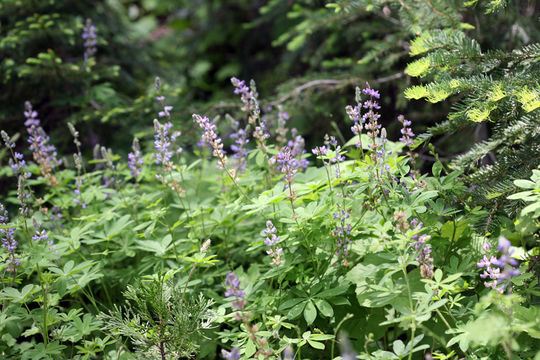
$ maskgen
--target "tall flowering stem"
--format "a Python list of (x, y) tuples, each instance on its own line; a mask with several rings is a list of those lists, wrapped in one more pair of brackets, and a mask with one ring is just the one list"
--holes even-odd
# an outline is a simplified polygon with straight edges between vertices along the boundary
[(340, 259), (343, 266), (348, 267), (349, 265), (348, 259), (349, 257), (349, 252), (352, 242), (350, 238), (350, 234), (352, 229), (352, 225), (347, 223), (347, 220), (350, 216), (343, 205), (337, 204), (338, 210), (334, 215), (334, 219), (338, 219), (338, 223), (332, 234), (334, 236), (337, 238), (337, 247), (336, 256)]
[[(16, 268), (21, 265), (21, 259), (17, 257), (15, 253), (19, 243), (15, 239), (15, 227), (9, 227), (0, 229), (0, 235), (2, 247), (7, 250), (9, 254), (7, 262), (8, 263), (7, 270), (10, 272), (15, 272)], [(8, 225), (9, 221), (8, 212), (5, 208), (3, 204), (0, 203), (0, 226), (5, 227)]]
[(299, 166), (297, 161), (293, 155), (291, 148), (288, 146), (284, 146), (280, 151), (271, 161), (277, 163), (277, 169), (284, 175), (282, 179), (286, 182), (285, 187), (289, 189), (289, 195), (287, 195), (288, 200), (289, 199), (294, 217), (296, 220), (296, 215), (294, 206), (294, 202), (296, 198), (296, 194), (294, 190), (291, 186), (295, 175)]
[(211, 122), (206, 116), (203, 117), (197, 114), (193, 114), (194, 121), (203, 131), (201, 136), (204, 143), (206, 143), (211, 147), (213, 152), (213, 156), (218, 157), (218, 167), (226, 172), (236, 187), (240, 192), (245, 199), (251, 202), (249, 198), (241, 188), (238, 183), (236, 176), (236, 174), (227, 167), (227, 157), (223, 149), (223, 143), (221, 139), (217, 134), (217, 130), (216, 125)]
[(516, 269), (518, 262), (512, 256), (514, 249), (511, 249), (511, 243), (505, 237), (500, 237), (497, 249), (501, 254), (499, 259), (492, 255), (488, 255), (491, 247), (491, 243), (484, 243), (482, 247), (484, 254), (482, 259), (476, 264), (480, 268), (484, 268), (484, 272), (479, 276), (484, 279), (489, 279), (489, 281), (485, 281), (484, 285), (495, 290), (501, 294), (506, 291), (511, 283), (511, 278), (520, 274), (520, 271)]
[(136, 178), (140, 175), (142, 170), (142, 166), (144, 163), (138, 139), (134, 137), (132, 145), (132, 151), (128, 155), (128, 165), (130, 169), (130, 174)]
[[(170, 110), (174, 107), (166, 105), (164, 96), (159, 96), (155, 98), (162, 107), (162, 111), (157, 114), (161, 118), (165, 118), (166, 120), (162, 125), (158, 119), (154, 119), (154, 125), (155, 133), (154, 137), (155, 155), (156, 159), (155, 163), (161, 166), (161, 174), (157, 174), (156, 176), (163, 184), (168, 186), (177, 193), (179, 197), (183, 196), (184, 192), (177, 179), (167, 179), (167, 174), (171, 174), (176, 167), (172, 161), (172, 156), (176, 153), (182, 153), (182, 148), (178, 147), (174, 152), (171, 145), (177, 139), (181, 132), (173, 132), (170, 136), (169, 133), (172, 127)], [(138, 159), (136, 156), (136, 151), (134, 147), (131, 163), (134, 166), (129, 166), (132, 170), (136, 167), (137, 161), (141, 162), (140, 153)], [(159, 80), (156, 78), (156, 86), (159, 91)]]
[(266, 228), (264, 231), (266, 238), (264, 242), (269, 248), (266, 253), (272, 258), (271, 265), (279, 265), (284, 263), (281, 257), (282, 253), (282, 248), (276, 245), (281, 241), (280, 237), (276, 235), (277, 230), (273, 224), (269, 219), (266, 223)]
[(40, 125), (37, 112), (32, 107), (30, 102), (26, 100), (24, 114), (26, 119), (25, 123), (29, 137), (28, 142), (33, 153), (34, 160), (39, 166), (41, 174), (48, 180), (50, 186), (54, 186), (58, 185), (58, 182), (53, 174), (53, 170), (62, 163), (57, 158), (56, 148), (51, 144), (49, 144), (50, 138)]
[[(245, 298), (245, 292), (240, 289), (240, 280), (232, 271), (226, 275), (225, 284), (227, 288), (225, 294), (226, 298), (233, 297), (232, 305), (232, 309), (237, 311), (234, 315), (235, 319), (242, 322), (249, 334), (249, 337), (257, 347), (257, 352), (252, 356), (258, 359), (261, 354), (264, 359), (268, 359), (273, 353), (272, 349), (268, 347), (268, 341), (264, 338), (257, 336), (259, 329), (257, 325), (251, 325), (249, 319), (252, 313), (244, 311), (248, 301)], [(229, 352), (221, 352), (225, 359), (238, 359), (238, 357), (233, 357), (232, 355), (237, 356), (238, 350), (234, 348)]]
[(96, 29), (92, 22), (92, 20), (87, 18), (85, 24), (83, 28), (82, 38), (84, 41), (84, 46), (85, 50), (84, 55), (84, 65), (87, 66), (89, 60), (96, 54), (97, 50), (97, 43), (98, 45), (97, 38)]
[(415, 218), (410, 222), (410, 227), (413, 233), (412, 240), (414, 240), (410, 244), (416, 251), (417, 257), (416, 259), (419, 264), (420, 268), (420, 272), (422, 277), (428, 279), (432, 279), (434, 275), (433, 257), (431, 259), (431, 245), (427, 244), (431, 237), (425, 234), (420, 235), (419, 232), (421, 232), (424, 224)]
[(253, 137), (257, 140), (259, 148), (263, 151), (267, 160), (269, 159), (268, 155), (268, 151), (266, 147), (266, 141), (270, 136), (266, 122), (261, 116), (261, 111), (258, 100), (258, 95), (255, 83), (252, 79), (248, 88), (245, 81), (234, 77), (230, 79), (232, 84), (235, 88), (234, 93), (241, 96), (240, 97), (243, 104), (242, 110), (248, 113), (248, 124), (254, 128)]

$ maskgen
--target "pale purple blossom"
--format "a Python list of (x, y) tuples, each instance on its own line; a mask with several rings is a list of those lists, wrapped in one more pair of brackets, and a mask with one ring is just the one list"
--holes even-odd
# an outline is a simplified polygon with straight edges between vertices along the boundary
[(273, 224), (269, 219), (266, 223), (266, 228), (264, 231), (266, 238), (264, 242), (269, 248), (266, 252), (272, 258), (271, 265), (279, 265), (283, 263), (283, 261), (281, 258), (282, 252), (282, 248), (275, 245), (281, 240), (279, 236), (276, 235), (277, 230)]
[(349, 265), (348, 261), (350, 248), (352, 242), (350, 238), (352, 226), (347, 220), (350, 216), (348, 212), (343, 205), (337, 204), (338, 208), (338, 211), (334, 213), (333, 218), (339, 220), (335, 228), (331, 234), (337, 238), (337, 246), (336, 255), (341, 261), (342, 265), (347, 266)]
[[(8, 261), (8, 271), (14, 271), (16, 267), (21, 264), (21, 260), (15, 256), (15, 252), (18, 246), (18, 243), (15, 239), (15, 227), (9, 227), (7, 228), (0, 229), (0, 236), (3, 249), (4, 248), (8, 251), (9, 255)], [(4, 227), (8, 225), (9, 221), (8, 213), (3, 204), (0, 203), (0, 226)]]
[(201, 137), (204, 142), (210, 145), (213, 150), (213, 155), (221, 161), (217, 164), (220, 168), (224, 168), (227, 160), (227, 158), (223, 149), (223, 144), (221, 139), (217, 134), (217, 129), (216, 125), (209, 120), (206, 116), (203, 117), (197, 114), (193, 114), (193, 118), (195, 123), (199, 125), (203, 132)]
[(96, 29), (92, 22), (92, 20), (88, 18), (85, 23), (83, 29), (82, 38), (84, 41), (84, 46), (85, 50), (84, 55), (84, 59), (85, 65), (90, 58), (96, 54), (97, 50), (96, 46), (98, 45), (97, 38)]
[(130, 169), (130, 174), (136, 178), (139, 176), (142, 170), (142, 166), (144, 162), (142, 156), (138, 139), (134, 138), (132, 145), (132, 151), (128, 155), (128, 165)]
[(241, 353), (240, 355), (238, 347), (233, 347), (230, 352), (224, 349), (222, 349), (222, 355), (225, 360), (237, 360), (241, 358)]
[(480, 268), (484, 268), (484, 272), (479, 276), (484, 279), (489, 279), (490, 281), (484, 282), (484, 285), (493, 289), (502, 294), (509, 286), (511, 278), (519, 275), (520, 271), (516, 268), (518, 265), (518, 261), (512, 257), (514, 251), (511, 247), (511, 243), (505, 238), (500, 236), (497, 250), (501, 253), (500, 258), (488, 254), (491, 244), (486, 242), (482, 246), (484, 253), (483, 258), (476, 264)]
[(238, 310), (244, 310), (245, 306), (247, 302), (244, 298), (246, 293), (240, 289), (240, 281), (238, 277), (232, 272), (231, 272), (226, 275), (225, 285), (228, 287), (225, 293), (225, 297), (233, 297), (235, 298), (232, 303), (232, 308)]
[(404, 115), (400, 115), (399, 114), (398, 119), (403, 125), (401, 132), (402, 136), (399, 140), (407, 146), (411, 145), (413, 143), (413, 139), (415, 135), (412, 131), (410, 127), (412, 123), (409, 120), (405, 119)]
[(271, 161), (277, 163), (277, 170), (284, 174), (283, 179), (287, 182), (286, 187), (289, 187), (293, 180), (299, 166), (297, 159), (293, 155), (290, 147), (284, 146), (277, 155), (273, 157)]

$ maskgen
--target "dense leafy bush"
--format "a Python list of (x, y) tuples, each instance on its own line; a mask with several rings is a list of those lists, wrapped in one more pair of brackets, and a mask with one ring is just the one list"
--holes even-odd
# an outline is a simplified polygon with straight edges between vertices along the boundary
[[(233, 78), (234, 91), (241, 96), (243, 112), (225, 122), (194, 114), (195, 127), (202, 133), (200, 148), (188, 155), (175, 143), (183, 136), (174, 130), (172, 109), (163, 95), (156, 97), (162, 109), (154, 122), (154, 148), (141, 150), (136, 140), (127, 162), (108, 149), (101, 147), (101, 160), (87, 161), (76, 152), (74, 162), (62, 164), (40, 124), (36, 110), (28, 102), (25, 113), (33, 159), (12, 151), (15, 145), (6, 132), (1, 136), (12, 157), (11, 168), (4, 171), (18, 181), (18, 191), (7, 197), (2, 209), (3, 278), (1, 330), (2, 352), (6, 358), (198, 358), (292, 358), (351, 358), (378, 359), (463, 358), (531, 358), (536, 356), (540, 328), (537, 304), (538, 290), (538, 176), (515, 183), (527, 191), (512, 196), (511, 201), (527, 201), (520, 218), (502, 229), (506, 237), (496, 238), (475, 233), (470, 220), (482, 210), (460, 204), (466, 192), (457, 172), (449, 172), (437, 161), (430, 176), (420, 175), (411, 168), (407, 147), (414, 141), (410, 122), (400, 115), (402, 142), (390, 142), (379, 122), (379, 92), (369, 88), (357, 89), (356, 104), (345, 109), (351, 140), (341, 144), (330, 135), (308, 155), (302, 137), (287, 127), (288, 114), (279, 112), (262, 116), (255, 86)], [(80, 133), (69, 125), (77, 147)], [(233, 143), (222, 136), (227, 132)]]
[[(0, 199), (1, 276), (0, 355), (7, 359), (410, 359), (540, 359), (540, 165), (538, 161), (538, 48), (529, 3), (421, 1), (268, 2), (263, 5), (244, 0), (191, 2), (157, 1), (116, 0), (72, 5), (64, 1), (9, 1), (0, 2), (2, 72), (7, 90), (0, 95), (3, 104), (0, 161), (2, 192)], [(453, 162), (437, 153), (441, 139), (460, 140), (445, 151), (470, 149), (460, 130), (472, 128), (493, 133)], [(479, 23), (513, 27), (520, 39), (495, 45), (496, 35), (480, 36)], [(262, 94), (282, 82), (273, 97), (260, 97), (255, 83), (228, 77), (261, 69)], [(148, 70), (159, 62), (163, 76), (177, 80), (172, 86), (158, 78), (151, 89)], [(429, 108), (407, 99), (428, 99)], [(407, 105), (412, 117), (397, 113)], [(433, 123), (422, 135), (428, 116)], [(234, 105), (222, 99), (237, 97)]]

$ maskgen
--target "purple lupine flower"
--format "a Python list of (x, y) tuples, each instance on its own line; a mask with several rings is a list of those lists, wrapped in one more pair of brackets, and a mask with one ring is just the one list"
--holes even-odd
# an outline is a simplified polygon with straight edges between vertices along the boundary
[(142, 170), (142, 166), (144, 162), (142, 158), (142, 154), (140, 148), (139, 142), (137, 138), (134, 138), (132, 145), (132, 149), (133, 151), (128, 154), (128, 165), (130, 169), (130, 174), (136, 178), (139, 176)]
[(373, 98), (379, 99), (380, 97), (380, 96), (379, 92), (370, 88), (368, 83), (366, 83), (367, 87), (362, 90), (362, 93), (366, 95), (368, 95)]
[(412, 123), (409, 120), (405, 119), (404, 115), (399, 115), (398, 117), (398, 121), (400, 121), (403, 125), (402, 129), (401, 130), (401, 134), (403, 135), (399, 140), (407, 146), (411, 145), (413, 143), (413, 139), (415, 135), (412, 131), (410, 127)]
[(483, 244), (482, 248), (484, 251), (483, 259), (476, 265), (480, 268), (485, 268), (480, 277), (484, 279), (489, 278), (491, 281), (484, 283), (486, 287), (492, 288), (502, 294), (508, 287), (511, 278), (519, 275), (520, 271), (515, 268), (518, 266), (518, 261), (511, 256), (515, 250), (511, 248), (511, 243), (505, 238), (500, 236), (497, 250), (502, 253), (499, 259), (494, 256), (487, 256), (491, 245), (487, 242)]
[(286, 187), (289, 187), (293, 180), (299, 166), (297, 161), (294, 157), (292, 153), (291, 148), (285, 145), (276, 156), (271, 159), (272, 162), (277, 163), (277, 170), (284, 174), (283, 179), (287, 182)]
[(15, 174), (23, 174), (23, 170), (26, 164), (23, 154), (14, 151), (13, 155), (14, 159), (9, 159), (10, 168), (11, 167)]
[(293, 349), (289, 344), (288, 347), (287, 345), (283, 351), (283, 360), (293, 360), (294, 358), (294, 353)]
[(366, 124), (364, 126), (367, 131), (368, 136), (372, 139), (374, 143), (371, 146), (372, 150), (374, 150), (378, 147), (375, 143), (375, 138), (379, 135), (379, 130), (382, 126), (377, 122), (381, 115), (374, 111), (380, 109), (379, 103), (375, 100), (380, 98), (379, 92), (370, 88), (368, 83), (367, 87), (362, 90), (362, 94), (370, 96), (370, 99), (364, 101), (362, 107), (367, 110), (362, 116), (361, 122)]
[[(339, 163), (345, 160), (345, 157), (341, 153), (341, 146), (337, 145), (337, 141), (335, 137), (325, 134), (324, 139), (324, 146), (314, 148), (312, 151), (317, 157), (322, 159), (325, 166), (329, 166), (331, 164), (335, 164), (336, 178), (339, 178), (341, 173), (340, 170)], [(332, 146), (333, 150), (329, 148)]]
[(174, 108), (171, 106), (166, 105), (165, 100), (166, 99), (165, 97), (161, 95), (156, 97), (156, 101), (162, 106), (163, 110), (157, 113), (160, 118), (165, 117), (169, 119), (170, 121), (171, 116), (170, 111)]
[(229, 137), (234, 140), (234, 144), (231, 145), (231, 150), (233, 153), (232, 157), (236, 160), (235, 168), (235, 172), (242, 171), (247, 167), (247, 161), (246, 161), (249, 150), (246, 146), (249, 142), (248, 133), (245, 129), (241, 128), (236, 131), (237, 132), (232, 133)]
[(37, 111), (33, 110), (31, 103), (27, 100), (25, 103), (25, 108), (24, 115), (26, 119), (24, 126), (28, 128), (32, 126), (39, 127), (40, 125), (40, 120), (38, 119), (38, 115)]
[(294, 127), (291, 132), (294, 140), (289, 140), (287, 145), (291, 150), (292, 156), (299, 159), (296, 164), (299, 168), (301, 167), (304, 173), (309, 165), (309, 161), (301, 156), (305, 154), (305, 140), (301, 135), (297, 135), (297, 131)]
[(272, 258), (271, 265), (279, 265), (283, 263), (283, 261), (281, 258), (282, 248), (275, 245), (281, 240), (276, 234), (277, 230), (273, 224), (269, 219), (266, 223), (266, 228), (264, 231), (266, 238), (264, 242), (270, 249), (266, 251), (268, 255)]
[(96, 54), (97, 50), (96, 46), (98, 45), (97, 38), (96, 29), (92, 22), (92, 20), (88, 18), (85, 23), (83, 29), (82, 38), (84, 41), (84, 46), (85, 50), (84, 55), (84, 62), (86, 66), (86, 64), (90, 58)]
[(194, 122), (198, 124), (201, 129), (204, 129), (201, 137), (203, 141), (209, 144), (213, 150), (213, 155), (221, 161), (217, 165), (222, 169), (224, 169), (226, 164), (227, 158), (223, 149), (223, 145), (222, 141), (218, 136), (216, 132), (216, 125), (211, 122), (206, 116), (202, 117), (197, 114), (193, 114)]
[(58, 253), (54, 241), (50, 239), (46, 230), (41, 230), (40, 232), (40, 228), (41, 224), (34, 218), (32, 218), (35, 231), (35, 233), (33, 237), (32, 238), (33, 241), (38, 241), (47, 242), (48, 245), (50, 250), (55, 253)]
[(349, 105), (345, 108), (349, 117), (354, 123), (352, 127), (351, 126), (351, 130), (357, 137), (358, 135), (358, 140), (355, 144), (357, 148), (361, 148), (362, 147), (361, 138), (361, 134), (363, 127), (363, 117), (361, 120), (360, 115), (361, 111), (359, 106), (357, 106), (353, 107)]
[(222, 355), (225, 360), (237, 360), (241, 358), (241, 353), (240, 355), (238, 347), (233, 347), (230, 352), (224, 349), (222, 349)]
[(56, 179), (52, 174), (53, 170), (62, 162), (57, 159), (56, 149), (53, 144), (49, 144), (50, 137), (45, 132), (41, 126), (37, 117), (37, 112), (33, 110), (31, 103), (26, 100), (24, 113), (27, 120), (25, 122), (29, 136), (28, 142), (33, 153), (34, 160), (39, 166), (41, 174), (49, 181), (49, 184), (53, 186), (58, 184)]
[(17, 198), (19, 201), (20, 206), (19, 207), (20, 214), (26, 217), (30, 211), (30, 209), (28, 206), (28, 200), (31, 196), (30, 193), (26, 192), (25, 189), (26, 182), (26, 178), (23, 174), (18, 176), (17, 191)]
[(65, 225), (61, 222), (63, 218), (63, 215), (60, 208), (56, 206), (52, 206), (51, 211), (50, 220), (52, 223), (50, 227), (50, 230), (54, 230), (59, 225), (62, 229)]
[(327, 155), (328, 151), (329, 150), (325, 147), (327, 146), (318, 146), (313, 149), (312, 148), (312, 153), (318, 157), (322, 157)]
[(420, 265), (420, 272), (422, 277), (428, 279), (432, 279), (434, 275), (433, 270), (434, 272), (433, 258), (431, 258), (431, 247), (428, 243), (421, 248), (421, 249), (417, 257), (417, 260)]
[(155, 164), (162, 164), (166, 167), (170, 165), (173, 153), (170, 149), (171, 144), (169, 136), (169, 131), (172, 127), (172, 123), (168, 122), (162, 124), (156, 119), (154, 119), (154, 127), (155, 133), (154, 138), (155, 155), (156, 159)]
[[(11, 272), (15, 271), (15, 268), (21, 264), (21, 260), (15, 256), (15, 252), (19, 243), (15, 239), (15, 226), (10, 228), (4, 228), (0, 229), (0, 236), (3, 249), (4, 248), (8, 251), (9, 255), (8, 261), (8, 265), (7, 269)], [(0, 226), (5, 227), (9, 222), (8, 213), (3, 204), (0, 203)]]
[(333, 217), (339, 221), (336, 226), (336, 227), (332, 232), (333, 236), (337, 237), (337, 245), (336, 256), (341, 259), (342, 265), (348, 267), (349, 250), (352, 243), (350, 238), (350, 234), (352, 229), (352, 225), (346, 222), (350, 215), (346, 210), (343, 205), (337, 204), (338, 210)]
[(265, 120), (260, 117), (261, 112), (258, 100), (258, 94), (256, 89), (255, 82), (251, 80), (249, 88), (244, 81), (234, 77), (231, 78), (231, 82), (235, 88), (234, 92), (241, 95), (241, 100), (244, 105), (241, 109), (249, 113), (248, 123), (254, 126), (253, 137), (257, 139), (261, 148), (266, 152), (265, 143), (266, 139), (270, 137), (270, 134)]
[(233, 157), (236, 158), (246, 157), (249, 151), (245, 146), (249, 143), (249, 139), (247, 137), (248, 135), (245, 129), (238, 129), (238, 131), (230, 135), (231, 139), (235, 140), (235, 144), (231, 145), (231, 149), (234, 153)]
[(410, 243), (411, 246), (414, 247), (417, 253), (417, 257), (416, 259), (419, 264), (421, 276), (424, 278), (431, 279), (433, 278), (433, 274), (434, 268), (433, 263), (433, 259), (431, 255), (432, 250), (430, 245), (426, 243), (432, 238), (426, 234), (419, 235), (419, 233), (423, 227), (423, 223), (416, 218), (414, 218), (410, 223), (410, 227), (413, 234), (412, 239), (415, 240)]
[(232, 272), (231, 272), (226, 275), (225, 285), (228, 287), (225, 293), (225, 297), (233, 297), (235, 298), (232, 303), (232, 308), (238, 310), (244, 310), (245, 306), (247, 302), (244, 298), (246, 293), (240, 289), (240, 281), (238, 277)]
[(7, 133), (3, 130), (1, 130), (0, 133), (6, 147), (6, 148), (11, 149), (15, 148), (15, 144), (11, 139)]
[(244, 80), (240, 80), (235, 77), (232, 77), (231, 80), (232, 85), (235, 87), (234, 93), (241, 96), (241, 100), (244, 105), (242, 109), (243, 111), (247, 111), (251, 112), (256, 111), (256, 107), (258, 110), (258, 104), (256, 91), (254, 91), (247, 86)]

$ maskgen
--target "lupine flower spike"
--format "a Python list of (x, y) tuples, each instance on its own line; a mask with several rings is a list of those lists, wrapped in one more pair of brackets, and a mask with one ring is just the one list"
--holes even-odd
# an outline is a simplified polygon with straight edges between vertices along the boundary
[(142, 156), (138, 139), (134, 138), (132, 145), (132, 151), (128, 155), (128, 165), (130, 169), (130, 174), (136, 178), (139, 176), (142, 170), (142, 166), (144, 162)]
[[(8, 264), (7, 271), (14, 272), (17, 266), (21, 265), (21, 260), (15, 256), (15, 252), (18, 246), (18, 243), (15, 239), (15, 226), (10, 228), (4, 228), (0, 229), (0, 236), (3, 249), (4, 248), (8, 251), (9, 255), (8, 260), (7, 259)], [(3, 204), (0, 203), (0, 226), (5, 227), (9, 222), (8, 213)]]
[(82, 38), (84, 41), (84, 46), (85, 50), (84, 55), (84, 63), (86, 67), (89, 59), (96, 54), (97, 50), (96, 46), (98, 45), (97, 38), (96, 29), (93, 24), (91, 19), (87, 19), (83, 28)]
[(336, 256), (341, 260), (341, 264), (346, 267), (349, 266), (349, 252), (352, 242), (350, 238), (350, 235), (352, 228), (351, 224), (346, 223), (350, 215), (342, 205), (338, 204), (338, 211), (334, 215), (334, 219), (337, 219), (339, 221), (336, 227), (332, 233), (337, 239), (337, 247)]
[(224, 349), (222, 349), (222, 355), (225, 360), (237, 360), (241, 358), (241, 353), (240, 355), (239, 350), (237, 347), (233, 347), (230, 352)]
[(266, 238), (264, 242), (270, 249), (265, 252), (272, 258), (271, 265), (279, 265), (283, 263), (283, 261), (281, 258), (282, 252), (282, 248), (276, 245), (281, 239), (276, 234), (277, 230), (273, 224), (269, 219), (266, 223), (266, 228), (264, 231)]
[(434, 274), (433, 258), (431, 258), (431, 252), (432, 250), (430, 245), (425, 243), (432, 237), (425, 234), (419, 235), (419, 233), (422, 229), (423, 223), (416, 218), (415, 218), (410, 222), (410, 227), (412, 230), (414, 235), (411, 237), (414, 241), (409, 244), (416, 249), (417, 255), (416, 259), (419, 264), (420, 268), (420, 273), (423, 278), (432, 279)]
[[(245, 299), (245, 292), (240, 289), (240, 281), (236, 275), (232, 271), (226, 275), (225, 285), (228, 287), (225, 293), (225, 297), (234, 297), (232, 304), (232, 309), (243, 311), (247, 303)], [(239, 320), (241, 319), (241, 315), (236, 312), (235, 317)]]
[(48, 180), (50, 186), (54, 186), (59, 184), (53, 174), (53, 170), (61, 163), (57, 158), (57, 153), (54, 145), (49, 144), (49, 137), (40, 125), (37, 112), (33, 109), (30, 102), (26, 101), (24, 114), (26, 118), (25, 124), (29, 137), (28, 142), (33, 153), (34, 160), (39, 166), (41, 174)]
[(221, 138), (219, 138), (216, 132), (216, 125), (211, 122), (206, 116), (202, 117), (197, 114), (193, 114), (194, 121), (203, 131), (202, 137), (203, 141), (209, 144), (213, 151), (213, 155), (219, 159), (218, 167), (224, 170), (228, 159), (227, 158), (223, 149), (223, 144)]
[(488, 253), (491, 247), (490, 243), (484, 243), (482, 247), (484, 254), (483, 259), (476, 264), (480, 268), (485, 268), (480, 278), (492, 280), (484, 282), (485, 286), (493, 289), (502, 294), (509, 286), (511, 278), (520, 274), (520, 271), (516, 269), (518, 262), (512, 256), (514, 249), (511, 249), (511, 243), (505, 237), (500, 237), (497, 250), (502, 253), (499, 259), (494, 256), (489, 256)]
[(412, 131), (410, 127), (412, 123), (409, 120), (405, 119), (404, 115), (399, 115), (398, 117), (398, 121), (400, 121), (403, 125), (401, 132), (402, 136), (399, 140), (407, 146), (411, 145), (413, 143), (413, 139), (415, 135)]

